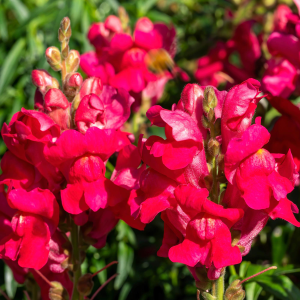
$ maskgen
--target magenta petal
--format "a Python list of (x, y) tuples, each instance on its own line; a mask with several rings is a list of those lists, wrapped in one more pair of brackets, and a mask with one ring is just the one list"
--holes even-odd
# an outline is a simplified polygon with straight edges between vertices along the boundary
[(151, 124), (151, 125), (155, 125), (160, 127), (164, 127), (166, 123), (165, 123), (161, 117), (160, 112), (166, 109), (163, 108), (159, 105), (155, 105), (148, 109), (147, 113), (146, 114), (147, 118), (150, 120)]
[(162, 195), (153, 198), (149, 198), (141, 204), (140, 218), (143, 223), (149, 223), (154, 219), (157, 214), (165, 210), (170, 207), (170, 203), (166, 197)]
[(273, 172), (268, 176), (268, 180), (273, 190), (273, 194), (276, 200), (280, 201), (279, 200), (286, 197), (288, 193), (289, 193), (294, 189), (294, 185), (286, 178), (281, 176), (276, 172)]
[(123, 188), (116, 185), (111, 181), (105, 178), (98, 180), (94, 182), (86, 183), (84, 185), (84, 195), (86, 204), (95, 212), (101, 208), (106, 208), (108, 205), (113, 206), (119, 203), (119, 202), (126, 201), (129, 197), (130, 192)]
[(202, 148), (202, 136), (195, 122), (191, 117), (191, 116), (186, 113), (182, 111), (176, 110), (178, 111), (172, 111), (162, 110), (160, 113), (161, 117), (165, 123), (166, 122), (172, 129), (172, 133), (173, 137), (176, 141), (184, 141), (190, 139), (198, 143), (199, 143), (199, 150), (203, 149)]
[(21, 211), (39, 215), (50, 219), (55, 227), (58, 225), (59, 219), (59, 207), (55, 197), (49, 190), (44, 190), (37, 188), (29, 192), (22, 189), (15, 189), (11, 191), (8, 195), (8, 202), (12, 208), (17, 209)]
[(187, 239), (185, 239), (182, 243), (176, 246), (172, 247), (169, 251), (169, 257), (172, 262), (177, 262), (182, 263), (188, 266), (194, 267), (199, 261), (201, 259), (202, 247), (196, 243)]
[(236, 170), (240, 162), (250, 155), (256, 152), (266, 144), (270, 140), (270, 135), (266, 128), (260, 125), (255, 124), (251, 126), (242, 134), (241, 138), (233, 138), (228, 145), (227, 151), (224, 158), (225, 164), (225, 173), (226, 177), (231, 184), (233, 182), (233, 178), (236, 172)]
[(297, 227), (300, 227), (300, 222), (295, 218), (294, 213), (299, 213), (298, 209), (294, 203), (286, 198), (284, 198), (277, 202), (278, 201), (273, 201), (273, 202), (270, 208), (266, 210), (268, 214), (273, 220), (277, 218), (280, 218), (285, 220), (289, 222)]
[(22, 239), (22, 242), (20, 247), (19, 258), (18, 262), (21, 267), (25, 267), (29, 268), (40, 269), (46, 264), (48, 259), (49, 251), (50, 232), (48, 227), (45, 223), (41, 218), (27, 215), (29, 216), (25, 216), (26, 219), (25, 224), (25, 234)]
[(252, 178), (248, 178), (247, 180), (248, 181), (243, 183), (243, 192), (242, 196), (245, 201), (250, 208), (257, 210), (268, 208), (270, 204), (271, 190), (266, 176), (256, 176)]
[(64, 209), (68, 212), (72, 214), (79, 214), (88, 209), (89, 207), (84, 200), (83, 193), (83, 187), (78, 183), (76, 184), (68, 184), (66, 188), (67, 189), (62, 190), (61, 192), (62, 204)]
[[(169, 143), (168, 146), (163, 154), (162, 158), (162, 162), (163, 162), (165, 166), (171, 170), (175, 170), (184, 168), (193, 161), (193, 158), (198, 150), (198, 149), (194, 144), (194, 142), (190, 141), (183, 141), (181, 142), (177, 142)], [(153, 148), (155, 145), (154, 143)]]

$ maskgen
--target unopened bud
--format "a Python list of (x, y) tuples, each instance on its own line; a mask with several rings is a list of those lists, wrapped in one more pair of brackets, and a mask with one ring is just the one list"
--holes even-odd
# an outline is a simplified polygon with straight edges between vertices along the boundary
[(215, 131), (215, 136), (217, 136), (221, 135), (221, 119), (219, 118), (215, 121), (214, 125)]
[(210, 107), (207, 102), (208, 101), (203, 101), (203, 110), (206, 114), (210, 111)]
[(67, 73), (69, 73), (76, 72), (79, 66), (80, 60), (80, 56), (79, 52), (75, 50), (71, 50), (68, 55), (66, 59), (66, 65)]
[(214, 109), (217, 105), (218, 101), (214, 91), (213, 87), (209, 86), (205, 88), (204, 93), (204, 100), (210, 108)]
[(238, 280), (234, 280), (231, 284), (227, 289), (225, 293), (225, 300), (243, 300), (245, 297), (245, 292), (243, 289), (242, 285), (240, 284), (240, 280), (236, 279)]
[(32, 82), (35, 86), (39, 88), (40, 92), (43, 94), (50, 88), (59, 88), (59, 82), (54, 78), (46, 71), (41, 69), (35, 69), (37, 70), (33, 70), (31, 75), (32, 81)]
[(214, 123), (215, 119), (215, 114), (213, 109), (210, 109), (207, 115), (207, 118), (210, 123)]
[(207, 118), (203, 115), (202, 116), (202, 124), (204, 128), (209, 128), (209, 122)]
[(129, 22), (129, 17), (124, 7), (120, 6), (119, 5), (118, 11), (118, 15), (121, 22), (123, 31), (126, 33), (130, 34), (130, 27), (128, 26)]
[(222, 170), (224, 170), (224, 154), (219, 154), (217, 160), (219, 169)]
[(220, 152), (220, 143), (215, 139), (211, 138), (208, 143), (208, 150), (210, 154), (214, 157), (218, 156), (218, 155)]
[(64, 17), (60, 25), (58, 38), (61, 43), (67, 39), (68, 40), (71, 36), (71, 23), (69, 18), (68, 17)]
[(48, 48), (47, 49), (45, 55), (46, 55), (46, 59), (49, 64), (54, 71), (58, 71), (61, 70), (61, 54), (58, 48), (57, 48), (53, 46)]
[(79, 280), (78, 281), (77, 285), (77, 289), (80, 294), (84, 296), (88, 296), (91, 292), (93, 288), (94, 284), (93, 280), (92, 279), (93, 275), (91, 274), (86, 274), (82, 276), (81, 276)]
[(67, 290), (63, 287), (61, 283), (54, 281), (52, 282), (51, 283), (51, 287), (49, 290), (49, 299), (52, 300), (68, 300), (69, 298)]
[(76, 94), (81, 85), (83, 80), (81, 74), (79, 73), (71, 73), (67, 75), (65, 80), (64, 83), (64, 92), (67, 97), (69, 100), (73, 98)]

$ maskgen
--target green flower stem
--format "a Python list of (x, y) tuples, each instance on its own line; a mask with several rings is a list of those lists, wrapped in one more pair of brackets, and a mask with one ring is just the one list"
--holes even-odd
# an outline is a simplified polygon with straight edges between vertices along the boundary
[(219, 278), (213, 282), (212, 289), (211, 294), (212, 292), (212, 296), (214, 296), (216, 300), (223, 300), (224, 298), (224, 282), (225, 270), (224, 270)]
[(79, 232), (78, 227), (74, 222), (72, 219), (71, 239), (72, 245), (72, 250), (73, 270), (73, 287), (72, 300), (82, 300), (82, 296), (79, 293), (77, 289), (77, 285), (78, 281), (81, 276), (81, 262), (80, 258), (79, 241)]
[(230, 265), (232, 266), (229, 266), (229, 270), (231, 275), (237, 275), (237, 273), (235, 269), (234, 265)]

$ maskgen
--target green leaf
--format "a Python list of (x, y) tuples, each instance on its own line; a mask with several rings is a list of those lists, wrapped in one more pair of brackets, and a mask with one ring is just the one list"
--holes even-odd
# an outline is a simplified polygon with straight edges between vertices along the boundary
[(272, 259), (273, 263), (280, 266), (284, 257), (293, 233), (295, 228), (289, 224), (286, 225), (282, 226), (277, 226), (273, 231), (271, 236), (272, 250)]
[(245, 285), (246, 299), (249, 300), (257, 300), (262, 290), (263, 290), (261, 286), (254, 282), (249, 282), (251, 283), (246, 283)]
[(116, 278), (115, 282), (114, 283), (114, 287), (117, 291), (121, 287), (127, 278), (131, 270), (134, 256), (134, 252), (132, 248), (128, 245), (122, 241), (121, 241), (118, 246), (118, 262), (117, 273), (119, 274)]
[(18, 283), (17, 285), (17, 283), (14, 279), (12, 270), (6, 265), (4, 265), (4, 278), (6, 291), (8, 296), (12, 299), (14, 299), (16, 292)]
[(300, 291), (289, 278), (283, 275), (278, 276), (272, 275), (261, 275), (254, 279), (264, 290), (268, 292), (274, 296), (278, 299), (285, 300), (299, 300), (300, 298)]
[(70, 18), (72, 25), (74, 28), (80, 19), (82, 13), (83, 7), (83, 0), (74, 0), (70, 2), (72, 3), (71, 5), (70, 14)]
[(9, 0), (8, 2), (15, 15), (19, 22), (22, 22), (29, 18), (29, 11), (26, 6), (21, 2), (23, 1), (15, 0)]
[[(6, 57), (3, 65), (1, 70), (0, 79), (0, 95), (2, 94), (4, 90), (11, 82), (15, 74), (16, 69), (22, 55), (26, 43), (24, 38), (21, 38), (15, 43), (11, 49)], [(1, 99), (0, 102), (1, 104)]]
[(251, 264), (250, 262), (244, 261), (240, 264), (239, 275), (243, 280), (245, 277), (246, 273), (248, 269)]
[(137, 11), (138, 17), (140, 17), (145, 16), (150, 9), (156, 4), (157, 0), (140, 0), (138, 1), (137, 2)]
[(127, 297), (129, 293), (132, 288), (131, 284), (129, 283), (125, 283), (121, 290), (118, 300), (125, 300)]
[(0, 6), (0, 38), (3, 40), (7, 40), (8, 36), (7, 27), (6, 16), (5, 18), (4, 10), (3, 6)]

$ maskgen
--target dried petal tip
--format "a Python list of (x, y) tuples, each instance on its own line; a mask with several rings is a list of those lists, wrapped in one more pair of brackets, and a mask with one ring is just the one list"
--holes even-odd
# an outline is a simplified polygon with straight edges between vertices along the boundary
[(225, 300), (243, 300), (245, 297), (245, 292), (243, 289), (241, 283), (240, 285), (240, 280), (237, 279), (236, 281), (235, 279), (227, 289), (225, 293)]
[(92, 279), (93, 275), (88, 273), (89, 274), (85, 274), (82, 276), (80, 278), (77, 285), (77, 289), (80, 294), (84, 296), (88, 296), (91, 292), (93, 288), (94, 284), (93, 280)]
[(48, 48), (47, 49), (45, 55), (46, 55), (46, 59), (49, 64), (54, 71), (58, 71), (61, 70), (61, 54), (58, 48), (57, 48), (53, 46)]
[(49, 290), (49, 299), (52, 300), (68, 300), (69, 298), (67, 290), (63, 287), (61, 283), (54, 281), (55, 282), (51, 282), (51, 287)]

